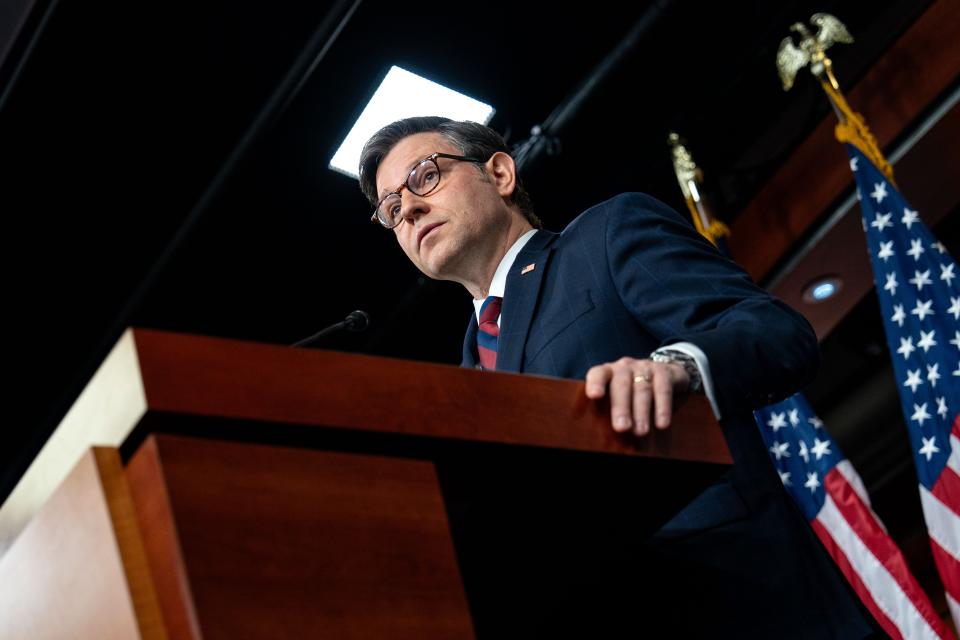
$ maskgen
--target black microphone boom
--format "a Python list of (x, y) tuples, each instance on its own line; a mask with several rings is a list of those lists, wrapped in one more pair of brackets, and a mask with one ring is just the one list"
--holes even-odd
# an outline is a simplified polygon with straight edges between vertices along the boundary
[(312, 335), (293, 344), (292, 347), (301, 347), (306, 346), (314, 342), (327, 335), (343, 329), (354, 332), (358, 332), (366, 330), (370, 323), (370, 316), (364, 311), (360, 310), (356, 310), (347, 315), (344, 320), (329, 326)]

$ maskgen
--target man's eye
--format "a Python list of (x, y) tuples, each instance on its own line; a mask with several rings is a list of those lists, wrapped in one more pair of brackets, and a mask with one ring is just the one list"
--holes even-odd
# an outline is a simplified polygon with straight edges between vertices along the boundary
[(396, 205), (392, 205), (389, 209), (389, 212), (392, 217), (396, 217), (400, 215), (400, 212), (401, 208), (399, 204), (394, 204)]
[(438, 175), (435, 168), (431, 168), (415, 174), (414, 179), (416, 186), (416, 192), (423, 192), (427, 187), (435, 182)]

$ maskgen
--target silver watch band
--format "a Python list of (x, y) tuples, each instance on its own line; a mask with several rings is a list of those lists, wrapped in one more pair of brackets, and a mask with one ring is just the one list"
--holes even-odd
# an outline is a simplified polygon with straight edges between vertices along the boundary
[(688, 391), (694, 393), (702, 391), (702, 380), (700, 372), (693, 357), (686, 353), (668, 348), (655, 350), (650, 356), (650, 360), (663, 363), (674, 362), (683, 366), (688, 375), (690, 381)]

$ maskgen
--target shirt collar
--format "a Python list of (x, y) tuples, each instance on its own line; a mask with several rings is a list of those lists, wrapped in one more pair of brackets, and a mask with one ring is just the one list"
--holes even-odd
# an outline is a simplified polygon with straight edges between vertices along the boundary
[[(517, 256), (524, 246), (533, 236), (538, 229), (532, 229), (520, 236), (507, 252), (502, 259), (496, 270), (488, 291), (488, 296), (492, 296), (503, 297), (505, 290), (507, 276)], [(479, 322), (480, 309), (485, 299), (474, 299), (475, 311)]]

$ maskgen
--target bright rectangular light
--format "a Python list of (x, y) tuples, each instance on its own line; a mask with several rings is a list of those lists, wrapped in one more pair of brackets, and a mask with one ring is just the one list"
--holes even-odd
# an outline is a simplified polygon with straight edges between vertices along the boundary
[(382, 127), (402, 118), (417, 116), (441, 116), (460, 121), (468, 120), (487, 125), (495, 110), (490, 106), (393, 65), (330, 162), (329, 167), (354, 179), (358, 178), (358, 164), (363, 144)]

